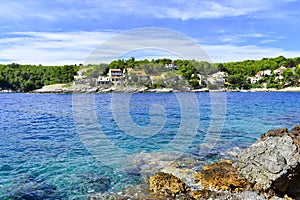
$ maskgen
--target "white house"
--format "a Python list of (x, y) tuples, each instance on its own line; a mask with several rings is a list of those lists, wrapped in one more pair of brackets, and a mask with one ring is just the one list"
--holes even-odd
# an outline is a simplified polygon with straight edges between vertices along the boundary
[(111, 82), (110, 83), (109, 77), (100, 76), (98, 77), (96, 82), (97, 86), (110, 86)]
[(251, 77), (247, 78), (249, 79), (251, 84), (254, 84), (258, 82), (261, 78), (261, 77), (256, 75), (256, 76)]
[(224, 85), (225, 83), (225, 77), (229, 76), (228, 75), (228, 73), (226, 72), (217, 72), (213, 74), (209, 77), (208, 77), (207, 81), (209, 81), (207, 82), (213, 85)]
[(121, 84), (123, 83), (124, 79), (123, 73), (121, 69), (110, 69), (108, 74), (109, 80), (112, 83), (116, 85)]
[(278, 73), (277, 74), (279, 73), (280, 74), (284, 73), (282, 72), (287, 68), (283, 66), (280, 67), (274, 70), (274, 73)]
[(272, 74), (272, 70), (266, 69), (268, 70), (263, 70), (261, 75), (264, 76), (268, 75), (267, 76), (273, 75)]

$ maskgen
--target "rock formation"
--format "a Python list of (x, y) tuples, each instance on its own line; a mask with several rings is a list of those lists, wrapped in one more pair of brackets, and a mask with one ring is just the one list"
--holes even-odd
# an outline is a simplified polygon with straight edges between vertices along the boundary
[(195, 174), (194, 177), (195, 181), (201, 183), (202, 189), (209, 190), (227, 190), (235, 192), (243, 191), (249, 184), (244, 178), (239, 175), (236, 168), (232, 166), (232, 161), (228, 160), (221, 160), (221, 161), (204, 166), (203, 170), (199, 174)]
[(229, 160), (224, 160), (204, 166), (201, 172), (194, 174), (195, 183), (201, 183), (201, 189), (190, 188), (184, 184), (181, 180), (173, 175), (167, 174), (161, 172), (156, 176), (150, 178), (150, 190), (162, 193), (167, 192), (175, 195), (179, 193), (183, 193), (188, 191), (189, 199), (280, 199), (291, 199), (289, 196), (300, 200), (300, 153), (299, 149), (300, 139), (300, 126), (296, 126), (290, 131), (286, 129), (271, 130), (261, 136), (262, 138), (239, 154), (237, 162), (233, 163)]
[(268, 191), (272, 190), (276, 192), (286, 192), (289, 186), (294, 179), (299, 175), (300, 169), (300, 155), (299, 150), (297, 144), (297, 133), (298, 127), (296, 127), (290, 132), (288, 132), (287, 129), (281, 129), (269, 131), (267, 134), (262, 135), (262, 140), (258, 141), (245, 150), (243, 153), (238, 156), (238, 161), (236, 165), (241, 173), (249, 182), (254, 184), (254, 189), (261, 191)]
[(159, 172), (156, 176), (151, 176), (150, 179), (149, 184), (150, 182), (150, 189), (152, 192), (159, 193), (174, 194), (174, 195), (186, 192), (188, 191), (188, 187), (186, 185), (182, 180), (171, 174), (168, 174), (163, 172)]

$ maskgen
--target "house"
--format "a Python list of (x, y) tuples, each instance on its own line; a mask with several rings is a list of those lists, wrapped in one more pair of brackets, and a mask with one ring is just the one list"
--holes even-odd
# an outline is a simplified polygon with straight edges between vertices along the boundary
[(124, 78), (123, 73), (121, 69), (110, 69), (108, 74), (109, 80), (112, 84), (117, 85), (122, 84), (124, 80)]
[(257, 72), (258, 73), (254, 76), (248, 78), (249, 81), (250, 79), (250, 83), (253, 84), (257, 83), (263, 76), (268, 76), (272, 75), (272, 70), (266, 69), (268, 70), (265, 70)]
[(97, 78), (96, 85), (99, 86), (110, 86), (111, 83), (109, 77), (100, 76)]
[(228, 75), (228, 73), (226, 72), (217, 72), (213, 74), (207, 78), (208, 83), (212, 85), (224, 85), (225, 81), (225, 77), (229, 76)]
[(171, 64), (165, 64), (165, 68), (175, 70), (173, 69), (177, 69), (177, 66), (174, 65), (174, 62), (169, 63)]
[(133, 73), (135, 76), (136, 78), (137, 76), (138, 80), (148, 80), (149, 78), (149, 77), (144, 70), (135, 70), (130, 72)]
[(261, 73), (262, 76), (268, 76), (272, 75), (272, 70), (266, 69), (268, 70), (263, 70)]
[(261, 76), (256, 76), (258, 75), (250, 77), (247, 79), (250, 80), (250, 83), (253, 84), (257, 83), (261, 78)]
[(283, 66), (280, 67), (274, 70), (274, 73), (279, 74), (277, 73), (281, 74), (283, 73), (283, 71), (287, 68)]

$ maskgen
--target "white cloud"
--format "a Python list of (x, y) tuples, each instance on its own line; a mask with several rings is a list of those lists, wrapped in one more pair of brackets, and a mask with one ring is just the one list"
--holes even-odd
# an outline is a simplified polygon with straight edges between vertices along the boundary
[[(247, 42), (247, 40), (252, 39), (260, 39), (269, 37), (269, 35), (260, 33), (251, 33), (247, 34), (230, 34), (232, 35), (226, 34), (219, 37), (219, 40), (224, 43), (228, 43), (232, 44), (243, 43)], [(215, 38), (214, 39), (215, 41)]]
[(261, 40), (260, 43), (263, 44), (272, 43), (278, 41), (275, 39), (267, 39), (265, 40)]
[(269, 58), (276, 57), (282, 55), (289, 58), (297, 57), (300, 55), (300, 51), (290, 51), (278, 48), (264, 47), (257, 46), (251, 45), (240, 46), (230, 45), (206, 45), (202, 47), (204, 48), (204, 49), (210, 57), (213, 62), (223, 62), (240, 61), (252, 59), (254, 60), (258, 60), (264, 58)]
[[(6, 37), (0, 39), (0, 62), (5, 63), (10, 63), (14, 62), (22, 64), (30, 64), (57, 65), (72, 64), (87, 63), (88, 61), (103, 62), (111, 60), (123, 55), (128, 57), (137, 55), (140, 58), (153, 58), (162, 57), (182, 58), (204, 60), (215, 62), (221, 62), (238, 61), (250, 59), (260, 59), (264, 57), (275, 57), (281, 55), (288, 57), (296, 57), (300, 55), (300, 51), (289, 51), (279, 48), (275, 48), (250, 45), (239, 46), (234, 44), (218, 45), (204, 45), (200, 46), (196, 41), (180, 33), (164, 29), (160, 29), (154, 32), (143, 32), (143, 29), (137, 29), (118, 35), (114, 32), (63, 32), (59, 33), (47, 32), (14, 32), (6, 34)], [(261, 38), (265, 35), (256, 33), (249, 36)], [(264, 41), (268, 43), (273, 41)]]
[(100, 44), (115, 34), (114, 32), (67, 32), (60, 33), (38, 32), (14, 32), (5, 34), (10, 37), (0, 39), (0, 60), (4, 60), (8, 63), (14, 62), (22, 64), (35, 64), (52, 65), (75, 64), (83, 63), (92, 50)]

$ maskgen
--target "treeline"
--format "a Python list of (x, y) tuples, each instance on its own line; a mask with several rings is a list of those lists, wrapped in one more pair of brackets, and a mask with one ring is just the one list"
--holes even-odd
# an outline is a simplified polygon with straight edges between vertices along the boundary
[[(286, 86), (290, 86), (297, 85), (300, 77), (300, 69), (298, 66), (300, 63), (300, 57), (292, 58), (285, 58), (284, 56), (280, 56), (275, 58), (264, 58), (260, 60), (247, 60), (239, 62), (217, 63), (216, 65), (219, 71), (226, 71), (229, 75), (226, 81), (229, 83), (228, 87), (235, 88), (239, 88), (246, 89), (263, 87), (262, 84), (266, 83), (268, 88), (282, 88)], [(282, 73), (283, 80), (277, 79), (275, 73), (270, 76), (266, 76), (262, 78), (259, 82), (255, 84), (251, 84), (249, 78), (256, 75), (260, 71), (267, 70), (271, 70), (273, 71), (282, 66), (288, 68)], [(295, 73), (291, 72), (293, 67), (295, 69)]]
[(74, 65), (56, 66), (51, 66), (21, 65), (14, 63), (6, 65), (0, 65), (0, 89), (9, 89), (15, 91), (22, 92), (26, 92), (34, 90), (42, 87), (46, 85), (61, 83), (68, 83), (74, 80), (74, 77), (79, 69), (79, 66)]
[(100, 75), (107, 75), (109, 69), (119, 69), (123, 70), (129, 68), (133, 68), (136, 70), (143, 70), (149, 75), (161, 75), (162, 73), (169, 72), (170, 68), (166, 68), (165, 64), (170, 65), (171, 63), (173, 67), (172, 69), (177, 72), (185, 78), (189, 83), (192, 87), (197, 88), (199, 85), (198, 74), (202, 75), (207, 76), (214, 73), (218, 71), (218, 69), (216, 65), (212, 63), (204, 62), (206, 61), (186, 60), (182, 60), (178, 59), (176, 60), (172, 60), (168, 58), (157, 59), (147, 60), (148, 59), (140, 60), (136, 60), (133, 56), (129, 59), (122, 59), (116, 60), (107, 65), (103, 64), (97, 65), (92, 66), (86, 75), (91, 78), (95, 78)]
[[(238, 88), (243, 89), (257, 88), (266, 86), (270, 88), (282, 88), (286, 86), (290, 86), (299, 85), (300, 71), (300, 67), (297, 66), (300, 64), (300, 57), (294, 58), (285, 58), (283, 55), (275, 58), (264, 58), (260, 60), (247, 60), (238, 62), (218, 63), (210, 63), (202, 61), (188, 60), (172, 60), (167, 58), (147, 60), (148, 59), (140, 60), (135, 60), (135, 58), (115, 60), (109, 64), (102, 64), (93, 66), (87, 74), (94, 78), (100, 75), (107, 75), (109, 69), (117, 68), (120, 69), (133, 68), (137, 70), (142, 69), (148, 74), (154, 75), (158, 75), (162, 73), (167, 72), (170, 70), (165, 67), (166, 64), (174, 64), (174, 70), (185, 78), (193, 88), (206, 87), (208, 83), (204, 79), (200, 81), (198, 77), (206, 77), (218, 71), (228, 72), (228, 77), (225, 77), (226, 83), (225, 87), (228, 87), (234, 89)], [(249, 77), (255, 76), (259, 71), (268, 70), (273, 71), (282, 66), (287, 68), (282, 75), (284, 79), (278, 79), (278, 74), (273, 74), (270, 76), (263, 77), (261, 80), (254, 84), (251, 84)]]
[[(135, 58), (115, 60), (109, 64), (90, 65), (88, 70), (85, 75), (91, 78), (96, 78), (100, 75), (107, 75), (109, 69), (116, 68), (124, 70), (128, 68), (133, 68), (136, 70), (143, 70), (150, 75), (159, 75), (163, 73), (167, 74), (172, 72), (173, 75), (180, 74), (188, 81), (189, 85), (195, 88), (205, 87), (207, 83), (201, 82), (199, 77), (206, 77), (218, 71), (223, 71), (228, 73), (228, 77), (226, 77), (226, 87), (234, 88), (247, 89), (254, 87), (261, 87), (264, 83), (267, 87), (282, 88), (286, 86), (290, 86), (299, 85), (300, 73), (300, 57), (294, 58), (287, 58), (280, 56), (275, 58), (264, 58), (260, 60), (247, 60), (239, 62), (217, 63), (210, 63), (202, 61), (188, 60), (172, 60), (167, 58), (147, 60), (135, 60)], [(13, 63), (6, 65), (0, 65), (0, 89), (10, 89), (15, 91), (26, 92), (34, 90), (46, 85), (61, 83), (69, 83), (73, 81), (76, 74), (80, 67), (75, 65), (55, 66), (49, 66), (21, 65)], [(260, 71), (265, 70), (274, 70), (282, 66), (288, 68), (281, 74), (283, 79), (278, 79), (278, 75), (274, 74), (264, 77), (255, 84), (250, 83), (249, 77), (254, 76)]]

